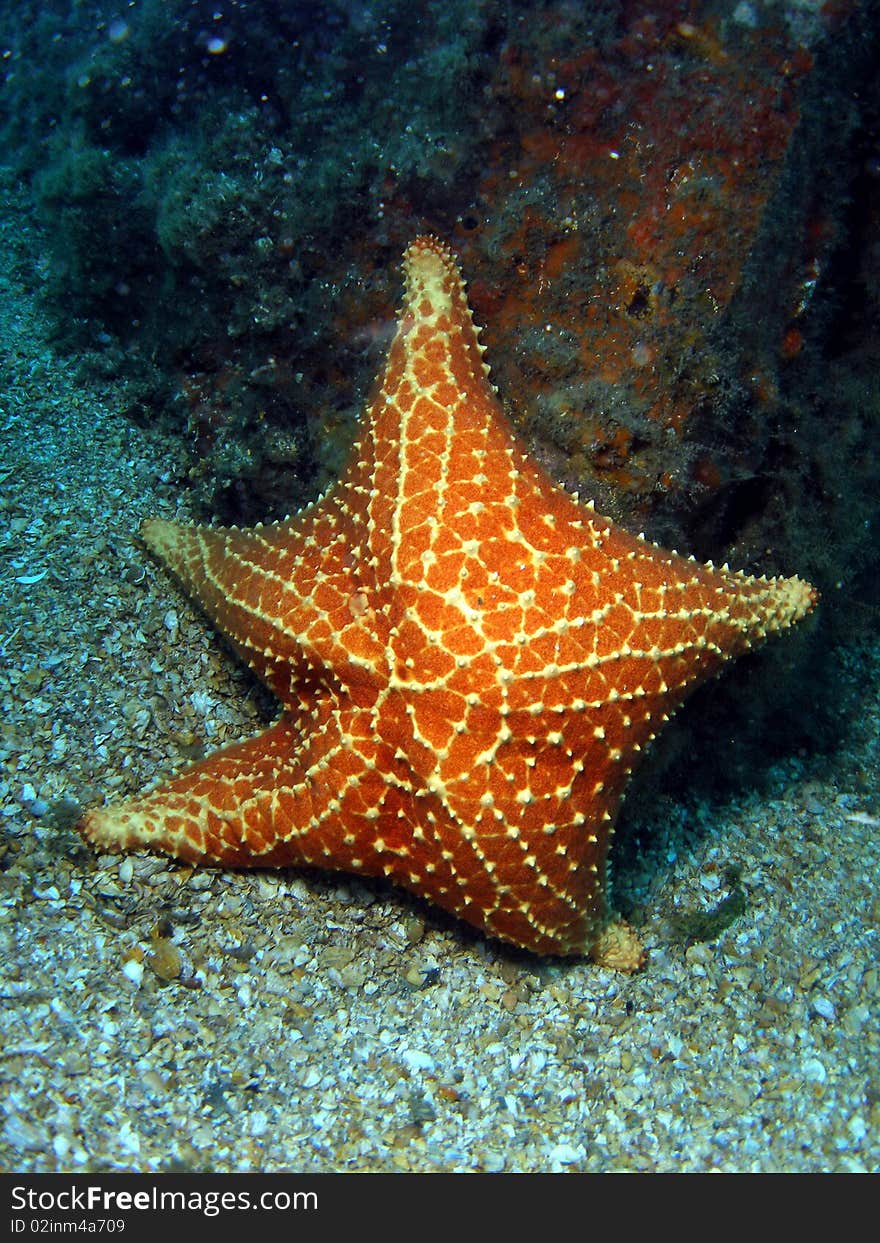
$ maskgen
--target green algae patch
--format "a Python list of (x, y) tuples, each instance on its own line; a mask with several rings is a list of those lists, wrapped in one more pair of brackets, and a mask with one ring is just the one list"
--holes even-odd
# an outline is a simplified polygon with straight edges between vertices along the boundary
[(678, 913), (672, 917), (673, 938), (676, 943), (688, 945), (700, 942), (709, 942), (717, 940), (733, 922), (744, 914), (747, 908), (746, 894), (741, 884), (741, 869), (734, 865), (728, 865), (723, 873), (730, 892), (710, 910)]

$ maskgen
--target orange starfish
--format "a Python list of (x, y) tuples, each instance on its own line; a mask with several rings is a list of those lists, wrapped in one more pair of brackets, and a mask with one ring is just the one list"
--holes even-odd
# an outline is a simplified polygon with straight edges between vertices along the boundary
[(313, 865), (387, 877), (493, 935), (540, 953), (594, 953), (633, 968), (642, 956), (632, 937), (606, 934), (605, 865), (615, 812), (638, 755), (692, 687), (764, 637), (789, 626), (811, 609), (815, 592), (798, 578), (765, 580), (697, 564), (626, 533), (561, 489), (525, 454), (492, 389), (456, 262), (436, 239), (421, 236), (405, 252), (405, 302), (381, 384), (369, 405), (361, 439), (340, 482), (292, 520), (247, 530), (182, 527), (158, 518), (145, 522), (142, 536), (284, 705), (279, 721), (258, 737), (217, 753), (142, 797), (85, 815), (81, 828), (88, 840), (111, 850), (147, 846), (191, 862), (238, 866)]

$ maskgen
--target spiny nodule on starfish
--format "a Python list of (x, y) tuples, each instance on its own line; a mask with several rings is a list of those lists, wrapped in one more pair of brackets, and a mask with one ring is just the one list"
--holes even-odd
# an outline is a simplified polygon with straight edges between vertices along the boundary
[[(695, 685), (769, 634), (787, 628), (811, 609), (815, 591), (801, 579), (759, 579), (697, 563), (631, 535), (577, 502), (531, 461), (506, 419), (491, 385), (456, 261), (436, 239), (421, 236), (406, 250), (406, 297), (381, 384), (371, 402), (348, 468), (330, 492), (291, 520), (246, 530), (183, 526), (155, 518), (143, 524), (143, 538), (283, 703), (281, 718), (260, 736), (220, 751), (140, 798), (88, 813), (80, 826), (89, 841), (112, 850), (149, 846), (190, 862), (235, 866), (315, 865), (389, 878), (492, 935), (540, 953), (614, 955), (606, 940), (605, 871), (613, 820), (628, 777), (641, 751)], [(640, 949), (625, 945), (620, 965), (638, 965)]]

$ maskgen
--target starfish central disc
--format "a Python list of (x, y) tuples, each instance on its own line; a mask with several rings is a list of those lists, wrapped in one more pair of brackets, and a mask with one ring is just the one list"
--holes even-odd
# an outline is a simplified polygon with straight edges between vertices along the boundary
[(614, 816), (636, 758), (690, 690), (728, 660), (805, 615), (813, 605), (814, 589), (797, 578), (765, 580), (696, 563), (628, 534), (561, 489), (528, 456), (505, 418), (491, 384), (456, 262), (439, 241), (421, 236), (405, 252), (405, 299), (382, 379), (370, 403), (348, 468), (332, 491), (292, 519), (252, 529), (187, 527), (156, 518), (145, 522), (142, 537), (282, 702), (277, 724), (250, 741), (222, 750), (142, 797), (89, 813), (80, 826), (88, 840), (113, 850), (149, 846), (190, 862), (235, 866), (313, 865), (387, 877), (493, 935), (540, 953), (578, 954), (597, 950), (606, 920), (605, 870)]

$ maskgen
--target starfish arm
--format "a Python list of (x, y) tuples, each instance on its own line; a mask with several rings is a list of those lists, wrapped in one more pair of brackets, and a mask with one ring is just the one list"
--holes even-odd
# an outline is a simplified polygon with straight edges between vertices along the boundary
[(582, 953), (590, 944), (580, 891), (554, 895), (534, 903), (521, 877), (521, 849), (509, 840), (479, 842), (436, 792), (422, 787), (417, 798), (408, 766), (388, 753), (374, 740), (371, 715), (330, 712), (303, 744), (299, 724), (284, 716), (263, 734), (220, 751), (140, 797), (86, 813), (79, 829), (94, 846), (109, 850), (152, 849), (192, 864), (241, 867), (310, 865), (388, 878), (487, 932), (546, 952)]
[(365, 714), (340, 714), (323, 706), (321, 722), (311, 721), (313, 733), (303, 742), (301, 724), (284, 714), (276, 724), (254, 738), (219, 751), (142, 796), (88, 813), (80, 826), (86, 838), (98, 847), (114, 850), (149, 848), (192, 863), (245, 867), (308, 864), (356, 871), (379, 872), (381, 867), (364, 866), (370, 837), (378, 836), (374, 824), (387, 787), (371, 766), (366, 737), (355, 738), (351, 731)]
[(331, 497), (308, 513), (294, 531), (291, 521), (246, 529), (180, 525), (161, 519), (146, 520), (140, 532), (149, 549), (175, 574), (182, 586), (283, 701), (289, 702), (291, 683), (314, 678), (316, 669), (335, 669), (344, 680), (372, 680), (384, 654), (380, 633), (382, 621), (370, 606), (371, 597), (355, 575), (357, 560), (352, 554), (353, 533), (344, 511)]
[(458, 265), (446, 247), (432, 237), (419, 237), (403, 256), (406, 287), (402, 312), (380, 385), (368, 406), (364, 432), (352, 470), (368, 490), (369, 551), (386, 570), (395, 589), (406, 583), (418, 590), (434, 587), (432, 567), (436, 564), (443, 581), (461, 570), (462, 540), (478, 532), (459, 530), (462, 519), (468, 529), (475, 527), (467, 507), (478, 504), (487, 511), (479, 529), (485, 534), (506, 521), (503, 499), (486, 483), (511, 472), (512, 433), (490, 380)]
[(290, 780), (290, 756), (298, 742), (289, 719), (283, 716), (273, 727), (255, 737), (215, 753), (142, 796), (88, 812), (81, 823), (81, 831), (92, 844), (108, 850), (151, 848), (192, 863), (221, 863), (245, 866), (249, 861), (271, 863), (279, 830), (264, 800), (276, 781)]

